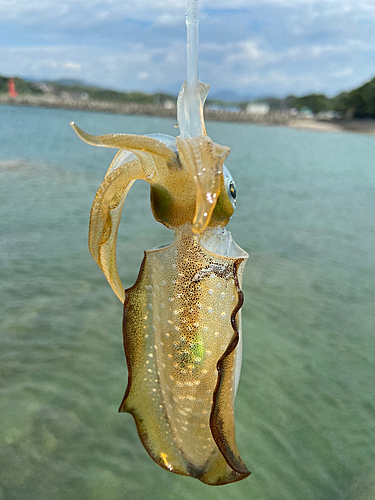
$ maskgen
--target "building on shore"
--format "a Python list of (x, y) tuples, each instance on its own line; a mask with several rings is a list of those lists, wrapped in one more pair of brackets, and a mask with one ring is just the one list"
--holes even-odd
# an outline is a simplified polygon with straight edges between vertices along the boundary
[(262, 116), (267, 115), (270, 111), (270, 105), (267, 103), (256, 102), (252, 102), (247, 105), (246, 109), (246, 113), (248, 114)]
[(305, 106), (299, 110), (299, 117), (305, 119), (312, 119), (314, 118), (314, 114), (312, 110), (309, 107)]

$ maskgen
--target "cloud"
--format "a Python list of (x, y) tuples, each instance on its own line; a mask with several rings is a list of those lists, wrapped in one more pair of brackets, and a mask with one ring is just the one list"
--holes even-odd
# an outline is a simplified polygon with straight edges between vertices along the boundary
[(82, 64), (80, 64), (69, 61), (69, 62), (64, 63), (63, 66), (64, 70), (71, 70), (77, 72), (81, 71), (82, 67)]
[(149, 72), (145, 71), (141, 72), (140, 72), (137, 77), (139, 81), (147, 81), (150, 77), (150, 76)]
[[(312, 91), (323, 91), (332, 94), (355, 86), (372, 77), (375, 72), (375, 2), (371, 0), (200, 0), (200, 75), (202, 80), (212, 83), (212, 92), (229, 88), (240, 93), (266, 94), (302, 93)], [(187, 0), (140, 0), (134, 1), (100, 0), (0, 0), (0, 73), (51, 79), (73, 76), (94, 83), (123, 90), (142, 89), (147, 91), (164, 90), (176, 93), (185, 77), (186, 34), (184, 14)]]
[[(180, 86), (184, 78), (184, 63), (180, 60), (174, 60), (174, 72), (170, 71), (171, 67), (169, 50), (164, 50), (157, 48), (151, 49), (139, 43), (131, 46), (126, 52), (93, 48), (89, 48), (77, 46), (0, 48), (0, 60), (7, 62), (1, 65), (0, 74), (15, 75), (25, 75), (38, 79), (57, 79), (69, 76), (78, 76), (84, 80), (115, 89), (141, 90), (139, 89), (151, 90), (167, 88), (175, 90)], [(184, 48), (177, 45), (176, 49), (177, 53)], [(165, 81), (168, 74), (169, 81)]]
[[(96, 24), (105, 20), (114, 22), (120, 18), (125, 19), (146, 20), (157, 24), (174, 25), (178, 19), (182, 19), (186, 6), (186, 0), (137, 0), (137, 2), (130, 0), (120, 2), (116, 0), (61, 0), (57, 2), (53, 0), (16, 0), (0, 0), (0, 15), (1, 23), (12, 21), (16, 21), (22, 24), (38, 24), (49, 19), (58, 19), (63, 22), (74, 22), (85, 19), (86, 23)], [(330, 17), (343, 13), (358, 13), (362, 16), (375, 16), (375, 3), (371, 0), (233, 0), (200, 0), (200, 13), (207, 11), (234, 11), (242, 9), (249, 10), (265, 7), (268, 9), (272, 7), (278, 10), (304, 9), (305, 13), (319, 17), (324, 16)]]
[(353, 74), (353, 70), (351, 67), (347, 67), (339, 71), (333, 72), (332, 75), (333, 78), (337, 78), (342, 79), (342, 78), (351, 76)]
[(155, 24), (158, 26), (177, 26), (182, 23), (181, 22), (181, 16), (177, 14), (173, 15), (169, 13), (163, 13), (163, 14), (156, 16), (156, 19)]

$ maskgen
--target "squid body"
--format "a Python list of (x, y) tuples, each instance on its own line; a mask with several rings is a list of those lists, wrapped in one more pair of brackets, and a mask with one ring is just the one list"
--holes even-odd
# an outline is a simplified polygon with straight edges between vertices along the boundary
[[(181, 135), (175, 138), (160, 134), (145, 136), (122, 134), (90, 136), (71, 123), (79, 138), (92, 145), (119, 149), (95, 197), (91, 211), (89, 235), (89, 250), (118, 297), (124, 304), (123, 337), (128, 370), (128, 385), (119, 411), (133, 414), (142, 443), (149, 454), (162, 467), (175, 473), (194, 477), (207, 484), (218, 485), (238, 481), (250, 474), (239, 454), (235, 438), (234, 419), (234, 402), (241, 366), (241, 322), (240, 311), (243, 301), (241, 286), (243, 269), (248, 256), (233, 240), (225, 227), (235, 208), (235, 184), (224, 164), (230, 148), (215, 144), (206, 134), (203, 118), (203, 106), (209, 86), (199, 83), (199, 136), (187, 137), (186, 84), (181, 89), (178, 100), (178, 119)], [(174, 242), (146, 252), (135, 285), (124, 291), (116, 266), (116, 239), (125, 197), (137, 178), (150, 183), (151, 205), (155, 219), (174, 231)]]

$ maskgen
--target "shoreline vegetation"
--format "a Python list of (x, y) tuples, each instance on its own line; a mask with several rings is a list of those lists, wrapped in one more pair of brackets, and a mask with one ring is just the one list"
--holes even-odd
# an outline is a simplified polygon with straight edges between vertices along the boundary
[[(207, 100), (204, 112), (206, 121), (221, 121), (284, 126), (318, 131), (337, 132), (347, 131), (375, 135), (375, 78), (359, 88), (332, 98), (316, 94), (301, 97), (289, 96), (284, 99), (266, 98), (252, 102), (229, 103), (217, 100)], [(18, 78), (11, 78), (0, 76), (0, 105), (10, 105), (67, 109), (120, 114), (128, 114), (176, 118), (176, 97), (161, 93), (152, 95), (139, 92), (119, 92), (88, 85), (79, 82), (62, 80), (57, 82), (31, 82)]]

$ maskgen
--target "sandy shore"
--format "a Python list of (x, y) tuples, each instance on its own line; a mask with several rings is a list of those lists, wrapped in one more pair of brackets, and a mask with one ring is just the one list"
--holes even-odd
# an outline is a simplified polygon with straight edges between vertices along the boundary
[(321, 121), (322, 120), (309, 119), (301, 120), (300, 118), (289, 121), (288, 126), (292, 128), (306, 129), (310, 130), (326, 132), (352, 132), (370, 135), (375, 135), (375, 119), (351, 120)]
[[(346, 131), (372, 135), (375, 135), (375, 119), (370, 119), (345, 121), (345, 120), (324, 121), (312, 119), (295, 118), (285, 112), (271, 112), (264, 116), (247, 114), (244, 110), (237, 112), (222, 110), (214, 110), (207, 107), (205, 113), (205, 120), (249, 123), (270, 126), (274, 125), (325, 132), (342, 132)], [(160, 105), (131, 103), (119, 103), (89, 100), (85, 101), (77, 101), (50, 96), (23, 95), (12, 98), (5, 94), (0, 95), (0, 104), (65, 109), (76, 109), (86, 111), (102, 112), (120, 114), (130, 114), (176, 118), (176, 108), (165, 108)]]
[(314, 119), (307, 119), (303, 120), (299, 119), (292, 119), (288, 124), (289, 127), (294, 128), (313, 130), (317, 131), (332, 132), (340, 132), (344, 130), (340, 125), (335, 123), (322, 121), (318, 121)]

